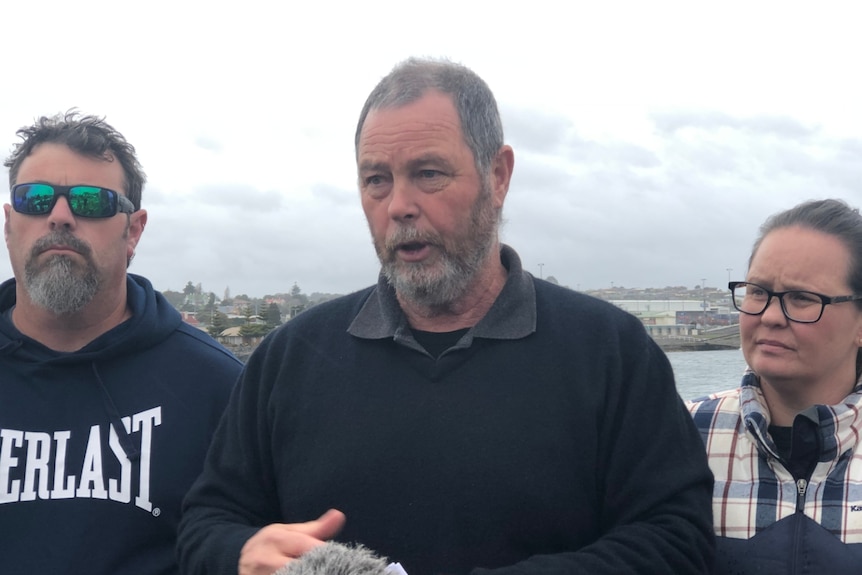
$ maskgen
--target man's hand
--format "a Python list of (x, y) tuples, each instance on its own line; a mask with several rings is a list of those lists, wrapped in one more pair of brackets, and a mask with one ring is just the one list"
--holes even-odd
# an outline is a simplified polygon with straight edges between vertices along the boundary
[(336, 535), (344, 525), (346, 518), (341, 511), (331, 509), (315, 520), (304, 523), (288, 524), (271, 524), (261, 529), (245, 543), (241, 551), (238, 569), (240, 575), (270, 575), (291, 561)]

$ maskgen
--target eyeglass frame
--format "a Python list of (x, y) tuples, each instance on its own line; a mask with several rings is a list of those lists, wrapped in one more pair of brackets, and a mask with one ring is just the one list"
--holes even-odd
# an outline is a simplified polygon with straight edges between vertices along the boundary
[[(69, 206), (70, 211), (77, 217), (81, 217), (89, 219), (106, 219), (114, 217), (119, 213), (131, 214), (135, 212), (135, 207), (131, 200), (124, 195), (114, 190), (100, 186), (81, 184), (69, 186), (65, 186), (41, 182), (25, 182), (13, 186), (10, 191), (10, 198), (13, 210), (24, 215), (35, 217), (49, 215), (56, 206), (59, 197), (65, 197)], [(117, 199), (116, 204), (116, 209), (113, 214), (102, 216), (89, 216), (77, 213), (72, 210), (70, 191), (76, 188), (92, 188), (111, 193), (115, 195)], [(18, 210), (16, 203), (15, 194), (17, 189), (24, 186), (32, 186), (35, 185), (42, 185), (52, 187), (54, 194), (50, 206), (45, 212), (35, 213)]]
[[(788, 290), (779, 292), (770, 290), (756, 283), (743, 281), (733, 281), (728, 283), (728, 287), (731, 292), (731, 302), (734, 308), (741, 313), (752, 316), (758, 316), (763, 314), (768, 308), (772, 301), (773, 297), (778, 298), (779, 303), (783, 314), (786, 319), (795, 323), (810, 324), (816, 323), (820, 320), (827, 305), (862, 300), (862, 296), (853, 295), (843, 296), (827, 296), (819, 293), (806, 290)], [(816, 319), (810, 320), (803, 320), (795, 319), (789, 316), (784, 300), (784, 295), (793, 293), (800, 293), (809, 294), (820, 299), (820, 311)], [(743, 310), (738, 307), (734, 292), (740, 285), (747, 285), (754, 286), (764, 291), (768, 296), (763, 308), (760, 312), (755, 313)]]

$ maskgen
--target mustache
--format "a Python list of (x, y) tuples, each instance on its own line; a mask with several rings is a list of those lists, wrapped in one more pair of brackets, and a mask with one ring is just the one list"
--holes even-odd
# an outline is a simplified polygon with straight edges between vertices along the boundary
[(442, 244), (439, 234), (419, 231), (416, 227), (400, 225), (396, 229), (392, 234), (385, 239), (384, 246), (388, 252), (393, 252), (397, 250), (399, 246), (411, 243), (422, 243), (436, 245)]
[(53, 231), (47, 235), (40, 238), (36, 241), (31, 249), (31, 257), (34, 258), (43, 252), (55, 246), (64, 246), (70, 248), (88, 258), (92, 250), (87, 243), (68, 232), (62, 231)]

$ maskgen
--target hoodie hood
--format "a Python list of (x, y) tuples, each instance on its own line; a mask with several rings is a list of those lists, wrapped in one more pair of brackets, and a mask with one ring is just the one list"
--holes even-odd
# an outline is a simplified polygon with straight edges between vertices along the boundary
[(181, 317), (160, 292), (156, 292), (147, 278), (133, 274), (127, 274), (127, 300), (132, 312), (131, 318), (98, 337), (79, 350), (71, 353), (53, 351), (35, 340), (20, 333), (13, 325), (7, 311), (16, 304), (16, 279), (9, 279), (0, 286), (0, 354), (13, 354), (18, 361), (38, 363), (65, 364), (90, 363), (108, 359), (116, 359), (127, 354), (147, 349), (161, 342), (181, 324)]
[(15, 328), (7, 311), (16, 303), (16, 279), (11, 279), (0, 285), (0, 355), (7, 354), (23, 364), (29, 365), (34, 378), (42, 368), (88, 364), (104, 404), (104, 409), (118, 435), (118, 440), (129, 459), (134, 461), (140, 457), (140, 450), (135, 446), (122, 422), (122, 418), (109, 391), (100, 369), (100, 363), (117, 360), (130, 353), (137, 353), (163, 342), (181, 323), (181, 316), (167, 301), (161, 293), (155, 291), (148, 280), (140, 276), (127, 274), (127, 302), (132, 311), (132, 317), (101, 335), (79, 350), (72, 352), (59, 352), (52, 350), (35, 340), (22, 334)]

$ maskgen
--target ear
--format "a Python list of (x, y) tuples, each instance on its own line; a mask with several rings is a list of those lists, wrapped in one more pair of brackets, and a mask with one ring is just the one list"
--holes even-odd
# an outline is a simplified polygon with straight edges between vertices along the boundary
[(495, 204), (498, 208), (502, 208), (509, 187), (514, 165), (514, 155), (511, 146), (505, 145), (500, 148), (492, 162), (491, 169), (491, 182), (492, 194), (495, 200)]
[(852, 306), (856, 324), (856, 328), (853, 333), (854, 337), (854, 343), (857, 348), (862, 352), (862, 310), (856, 306), (856, 302), (849, 302), (849, 305)]
[(130, 214), (129, 228), (127, 239), (127, 259), (132, 258), (135, 252), (136, 247), (143, 233), (147, 220), (147, 213), (145, 209), (140, 209)]
[(4, 224), (4, 238), (8, 244), (9, 230), (10, 222), (10, 218), (11, 204), (4, 204), (5, 223)]

